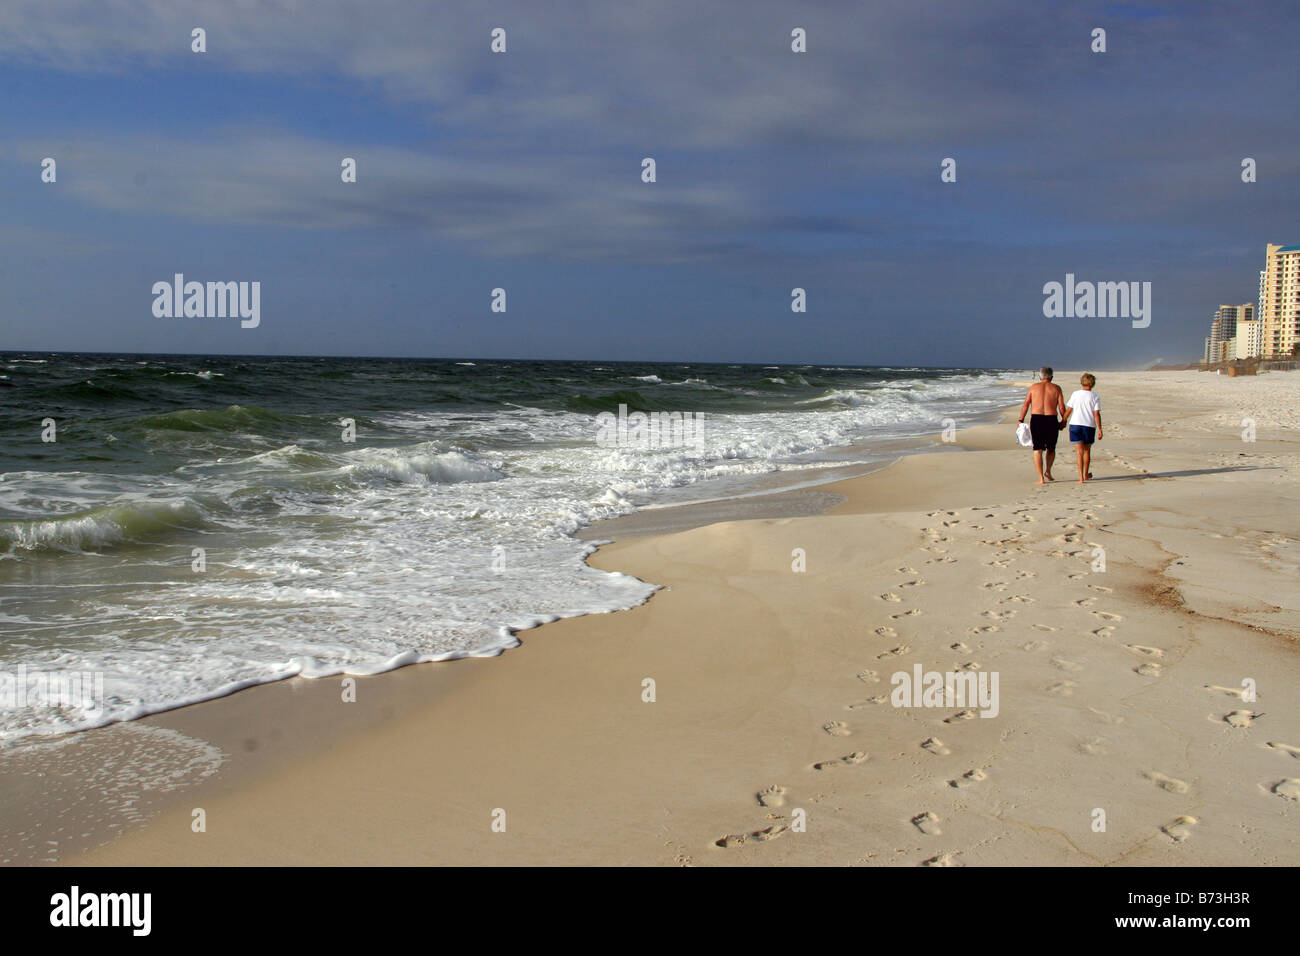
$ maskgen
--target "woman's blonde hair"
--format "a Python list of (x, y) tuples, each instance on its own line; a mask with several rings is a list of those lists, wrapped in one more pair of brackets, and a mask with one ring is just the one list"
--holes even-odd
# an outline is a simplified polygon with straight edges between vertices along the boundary
[(1095, 385), (1096, 381), (1096, 377), (1090, 373), (1084, 373), (1080, 379), (1081, 384), (1089, 388)]

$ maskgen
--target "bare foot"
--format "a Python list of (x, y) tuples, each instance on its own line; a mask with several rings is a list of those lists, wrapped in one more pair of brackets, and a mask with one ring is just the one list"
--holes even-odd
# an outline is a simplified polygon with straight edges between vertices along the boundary
[(1090, 471), (1087, 475), (1087, 479), (1089, 480), (1093, 479), (1093, 475)]
[(1044, 479), (1040, 478), (1037, 482), (1037, 484), (1042, 485), (1046, 483)]
[(1045, 480), (1050, 482), (1055, 480), (1053, 476), (1049, 473), (1045, 475)]

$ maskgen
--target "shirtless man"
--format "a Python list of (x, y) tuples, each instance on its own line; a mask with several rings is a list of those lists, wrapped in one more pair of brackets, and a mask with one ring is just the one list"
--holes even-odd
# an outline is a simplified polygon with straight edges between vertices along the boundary
[(1057, 439), (1060, 431), (1064, 428), (1065, 414), (1062, 390), (1052, 383), (1053, 371), (1051, 367), (1043, 367), (1040, 371), (1040, 381), (1031, 386), (1021, 409), (1019, 421), (1024, 423), (1027, 412), (1032, 412), (1030, 424), (1034, 453), (1034, 462), (1040, 485), (1054, 480), (1051, 471), (1055, 459)]

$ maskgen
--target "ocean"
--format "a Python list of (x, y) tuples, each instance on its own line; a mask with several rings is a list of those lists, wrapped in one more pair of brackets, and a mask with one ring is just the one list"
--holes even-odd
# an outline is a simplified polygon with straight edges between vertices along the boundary
[[(835, 465), (868, 464), (896, 456), (900, 440), (922, 448), (949, 418), (959, 426), (984, 419), (1010, 401), (999, 370), (600, 362), (227, 357), (0, 353), (0, 742), (64, 732), (140, 716), (287, 677), (373, 674), (414, 662), (494, 655), (518, 643), (514, 633), (558, 618), (633, 607), (654, 592), (653, 584), (586, 565), (593, 546), (573, 534), (593, 522), (650, 507), (744, 494), (762, 482), (809, 483)], [(637, 429), (640, 412), (663, 427)]]

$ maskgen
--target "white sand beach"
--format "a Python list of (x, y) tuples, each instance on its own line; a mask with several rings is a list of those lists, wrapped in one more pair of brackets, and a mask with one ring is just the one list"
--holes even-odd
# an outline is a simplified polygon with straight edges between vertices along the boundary
[[(225, 752), (221, 767), (133, 818), (105, 847), (61, 859), (76, 864), (1072, 865), (1299, 864), (1300, 626), (1300, 373), (1234, 378), (1191, 372), (1098, 373), (1106, 435), (1094, 451), (1095, 482), (1075, 484), (1072, 450), (1063, 438), (1054, 484), (1036, 486), (1029, 452), (1014, 445), (1014, 418), (960, 433), (961, 451), (911, 455), (872, 475), (827, 487), (845, 499), (824, 515), (725, 522), (669, 534), (628, 538), (602, 548), (591, 561), (664, 586), (642, 607), (558, 622), (521, 635), (522, 645), (497, 658), (420, 665), (357, 681), (358, 703), (342, 702), (339, 679), (283, 682), (138, 721)], [(997, 676), (997, 716), (980, 717), (978, 706), (893, 707), (891, 678), (920, 671)], [(1243, 419), (1253, 419), (1256, 441), (1243, 441)], [(207, 830), (193, 831), (195, 808), (202, 808)], [(1068, 395), (1079, 373), (1059, 373)]]

